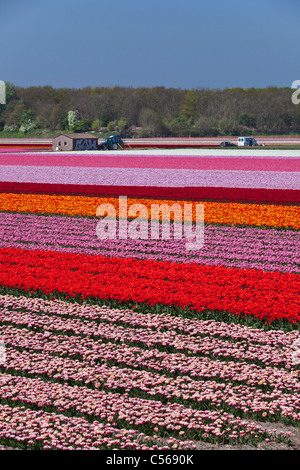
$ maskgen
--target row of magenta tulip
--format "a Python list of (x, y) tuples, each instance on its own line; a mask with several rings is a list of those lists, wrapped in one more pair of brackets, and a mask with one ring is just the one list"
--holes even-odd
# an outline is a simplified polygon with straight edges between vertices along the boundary
[[(277, 347), (282, 352), (284, 348), (285, 366), (290, 368), (290, 362), (288, 354), (293, 344), (299, 340), (299, 331), (294, 330), (287, 333), (278, 329), (265, 330), (231, 323), (230, 324), (220, 321), (197, 319), (171, 315), (165, 312), (154, 314), (149, 311), (141, 313), (134, 309), (111, 308), (106, 305), (101, 306), (97, 305), (90, 305), (86, 303), (68, 302), (57, 300), (50, 300), (32, 297), (28, 297), (20, 295), (16, 296), (7, 294), (9, 295), (0, 295), (0, 305), (2, 309), (13, 309), (15, 312), (25, 310), (28, 312), (35, 313), (53, 314), (59, 318), (67, 316), (68, 318), (77, 317), (83, 320), (107, 321), (131, 327), (142, 326), (146, 326), (150, 328), (165, 330), (169, 328), (180, 333), (187, 334), (191, 337), (201, 335), (205, 336), (210, 335), (214, 337), (229, 339), (233, 341), (246, 341), (251, 345), (264, 345), (273, 346), (276, 349), (272, 352), (273, 356)], [(270, 357), (268, 361), (273, 360)]]
[(1, 193), (19, 193), (35, 195), (42, 194), (59, 195), (118, 196), (126, 195), (129, 197), (141, 198), (145, 197), (150, 198), (159, 198), (175, 200), (179, 199), (198, 200), (209, 200), (233, 202), (272, 204), (300, 205), (300, 189), (272, 189), (256, 188), (212, 187), (204, 186), (171, 188), (173, 187), (137, 186), (99, 185), (83, 184), (85, 185), (71, 184), (35, 183), (0, 181), (0, 189)]

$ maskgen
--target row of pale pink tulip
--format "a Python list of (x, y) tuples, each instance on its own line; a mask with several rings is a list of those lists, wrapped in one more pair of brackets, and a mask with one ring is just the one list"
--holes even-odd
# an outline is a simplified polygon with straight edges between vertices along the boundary
[(180, 333), (173, 329), (164, 330), (158, 326), (154, 329), (147, 326), (142, 322), (133, 326), (123, 325), (107, 322), (100, 322), (79, 318), (62, 318), (52, 314), (34, 313), (19, 311), (12, 309), (2, 308), (1, 316), (4, 323), (12, 322), (17, 325), (38, 327), (45, 330), (54, 331), (63, 334), (67, 331), (71, 334), (82, 336), (93, 341), (98, 339), (116, 342), (128, 343), (132, 345), (138, 344), (146, 348), (154, 347), (177, 352), (183, 351), (187, 354), (222, 358), (226, 359), (250, 362), (265, 365), (292, 367), (291, 362), (292, 349), (286, 351), (268, 344), (260, 344), (244, 340), (236, 340), (232, 341), (228, 338), (224, 339), (217, 336), (205, 335), (192, 335)]
[(185, 333), (192, 336), (197, 335), (205, 335), (209, 334), (215, 336), (228, 337), (234, 340), (245, 340), (256, 343), (263, 344), (272, 345), (276, 347), (289, 349), (294, 341), (300, 338), (300, 333), (296, 330), (286, 332), (277, 329), (265, 330), (239, 324), (220, 322), (213, 320), (203, 320), (192, 318), (185, 318), (164, 313), (154, 314), (150, 312), (146, 313), (137, 312), (133, 309), (111, 308), (109, 306), (91, 305), (84, 303), (80, 304), (76, 302), (66, 302), (58, 299), (54, 300), (50, 300), (32, 297), (8, 295), (0, 295), (0, 306), (20, 310), (24, 309), (30, 312), (54, 314), (58, 316), (69, 317), (75, 316), (84, 319), (101, 320), (113, 322), (125, 323), (132, 326), (138, 326), (142, 325), (150, 328), (161, 329), (165, 328), (170, 329)]
[[(150, 341), (154, 344), (171, 345), (177, 349), (190, 349), (195, 353), (201, 344), (203, 355), (204, 353), (205, 337), (210, 336), (216, 348), (218, 342), (220, 349), (217, 355), (222, 354), (221, 346), (229, 347), (227, 339), (231, 341), (236, 354), (239, 346), (244, 349), (243, 360), (255, 361), (259, 352), (259, 361), (267, 365), (283, 365), (288, 369), (292, 367), (292, 346), (300, 337), (300, 333), (296, 330), (286, 333), (281, 330), (272, 330), (266, 331), (237, 324), (228, 324), (224, 322), (218, 322), (211, 320), (202, 320), (177, 317), (166, 314), (139, 313), (133, 309), (113, 309), (105, 306), (71, 303), (56, 300), (52, 301), (25, 297), (17, 297), (9, 295), (0, 296), (0, 305), (6, 314), (10, 315), (6, 307), (16, 312), (26, 308), (26, 312), (39, 313), (40, 327), (48, 328), (47, 322), (49, 318), (40, 314), (50, 314), (52, 326), (55, 319), (57, 329), (66, 328), (67, 324), (70, 325), (71, 330), (78, 334), (99, 334), (99, 328), (105, 328), (101, 332), (101, 336), (106, 332), (109, 337), (110, 325), (101, 324), (100, 321), (112, 323), (114, 334), (118, 333), (119, 340), (129, 338), (122, 338), (122, 333), (126, 334), (133, 333), (133, 341), (138, 340)], [(147, 333), (135, 340), (134, 336), (136, 332), (141, 330)], [(20, 321), (27, 322), (24, 314)], [(72, 317), (76, 317), (74, 322), (68, 323)], [(222, 353), (230, 356), (228, 349)], [(57, 317), (64, 317), (61, 324)], [(35, 315), (31, 320), (39, 321)], [(119, 324), (118, 330), (113, 324)], [(120, 327), (125, 324), (126, 330)], [(168, 337), (171, 342), (167, 341)]]
[(288, 373), (284, 368), (270, 367), (266, 368), (258, 365), (245, 362), (220, 360), (217, 356), (212, 359), (208, 357), (197, 357), (179, 352), (168, 352), (159, 350), (155, 348), (147, 349), (131, 345), (127, 345), (122, 342), (118, 344), (113, 339), (108, 342), (100, 339), (94, 340), (87, 336), (83, 340), (81, 336), (71, 335), (58, 335), (56, 329), (50, 333), (49, 329), (39, 332), (23, 329), (25, 324), (21, 323), (22, 330), (15, 328), (8, 323), (2, 326), (0, 330), (5, 336), (6, 340), (17, 347), (32, 348), (37, 351), (43, 351), (51, 353), (55, 350), (56, 354), (66, 355), (70, 357), (80, 357), (90, 362), (101, 361), (112, 361), (132, 367), (149, 367), (156, 371), (163, 371), (167, 373), (188, 375), (194, 378), (212, 379), (247, 384), (253, 386), (260, 385), (292, 392), (298, 389), (298, 372), (293, 370)]
[[(166, 439), (146, 435), (137, 430), (120, 428), (116, 427), (116, 423), (105, 424), (95, 420), (91, 422), (79, 416), (72, 417), (52, 412), (38, 411), (21, 406), (0, 405), (0, 442), (5, 445), (30, 449), (46, 450), (50, 449), (63, 450), (95, 450), (99, 449), (148, 450), (155, 449), (164, 450), (173, 449), (180, 450), (195, 449), (193, 442), (180, 440), (173, 437)], [(252, 432), (256, 434), (256, 430)]]
[[(117, 349), (111, 344), (107, 349), (101, 341), (99, 345), (88, 336), (84, 338), (72, 336), (68, 342), (66, 336), (54, 336), (47, 330), (46, 337), (41, 333), (32, 332), (28, 337), (23, 329), (1, 327), (1, 333), (5, 334), (7, 365), (7, 370), (21, 371), (67, 381), (71, 380), (84, 385), (89, 383), (96, 387), (104, 387), (110, 390), (121, 389), (129, 393), (174, 400), (190, 404), (198, 409), (208, 405), (214, 409), (222, 407), (232, 412), (238, 412), (246, 416), (268, 417), (278, 420), (287, 418), (293, 421), (300, 421), (300, 400), (297, 370), (290, 374), (286, 372), (271, 390), (262, 390), (260, 385), (268, 384), (262, 373), (261, 380), (254, 385), (250, 385), (246, 379), (244, 383), (235, 384), (238, 374), (228, 371), (225, 380), (220, 370), (219, 380), (201, 375), (201, 366), (196, 378), (187, 374), (186, 361), (192, 368), (194, 361), (184, 357), (175, 359), (181, 364), (176, 370), (170, 358), (168, 366), (168, 353), (158, 373), (155, 366), (160, 360), (153, 351), (152, 356), (142, 355), (142, 361), (137, 360), (136, 354), (132, 356), (130, 348)], [(31, 326), (37, 327), (32, 321)]]
[[(16, 377), (8, 374), (0, 374), (0, 400), (9, 402), (14, 406), (38, 406), (39, 410), (48, 411), (82, 417), (90, 422), (95, 420), (116, 425), (122, 429), (128, 427), (136, 427), (142, 432), (147, 433), (155, 437), (173, 437), (184, 439), (219, 441), (253, 442), (274, 437), (274, 430), (267, 429), (223, 412), (194, 410), (175, 403), (166, 404), (153, 400), (147, 400), (136, 397), (132, 398), (126, 394), (110, 393), (97, 390), (91, 390), (85, 387), (71, 386), (64, 384), (46, 382), (40, 379), (20, 377)], [(189, 442), (185, 441), (182, 445), (186, 446)]]
[(283, 368), (264, 368), (255, 364), (250, 364), (243, 362), (219, 360), (216, 356), (213, 360), (207, 357), (195, 357), (178, 352), (170, 353), (153, 348), (150, 350), (124, 344), (118, 344), (113, 342), (91, 341), (88, 338), (84, 341), (76, 336), (64, 336), (48, 332), (39, 332), (24, 329), (20, 330), (6, 323), (1, 327), (0, 331), (4, 336), (7, 343), (19, 348), (32, 348), (35, 352), (44, 351), (50, 354), (57, 354), (68, 357), (79, 358), (90, 363), (105, 362), (117, 364), (132, 368), (147, 368), (157, 372), (162, 372), (166, 374), (187, 375), (196, 380), (214, 380), (220, 382), (231, 382), (237, 384), (244, 384), (268, 390), (274, 389), (292, 393), (299, 388), (297, 371), (288, 372)]

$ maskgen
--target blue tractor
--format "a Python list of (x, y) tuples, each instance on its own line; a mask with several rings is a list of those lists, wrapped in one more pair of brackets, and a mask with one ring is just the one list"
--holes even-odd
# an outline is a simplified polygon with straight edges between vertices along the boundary
[(121, 135), (111, 135), (110, 137), (106, 138), (106, 140), (100, 144), (99, 143), (98, 149), (101, 150), (113, 150), (124, 149), (125, 147), (125, 145), (123, 141), (120, 136)]

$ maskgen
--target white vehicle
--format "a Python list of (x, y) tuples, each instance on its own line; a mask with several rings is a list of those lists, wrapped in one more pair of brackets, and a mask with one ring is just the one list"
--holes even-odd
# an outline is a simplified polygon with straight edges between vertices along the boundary
[(238, 146), (258, 146), (258, 144), (256, 140), (252, 137), (239, 137), (238, 140)]

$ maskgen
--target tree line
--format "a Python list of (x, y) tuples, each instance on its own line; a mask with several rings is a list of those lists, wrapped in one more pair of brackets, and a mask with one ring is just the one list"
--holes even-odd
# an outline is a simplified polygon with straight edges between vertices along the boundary
[(255, 88), (195, 89), (186, 90), (159, 86), (150, 88), (110, 87), (88, 87), (80, 89), (62, 88), (57, 89), (50, 86), (21, 88), (6, 82), (6, 105), (0, 105), (0, 136), (31, 134), (35, 132), (51, 133), (70, 132), (81, 132), (118, 133), (125, 137), (178, 136), (209, 136), (265, 134), (287, 134), (300, 132), (300, 107), (291, 102), (292, 90), (288, 88), (269, 87), (265, 88)]

